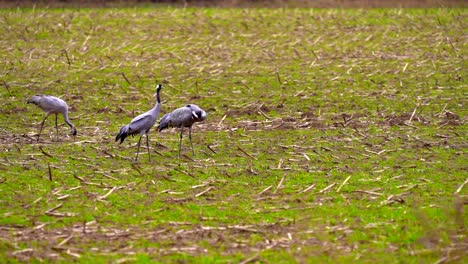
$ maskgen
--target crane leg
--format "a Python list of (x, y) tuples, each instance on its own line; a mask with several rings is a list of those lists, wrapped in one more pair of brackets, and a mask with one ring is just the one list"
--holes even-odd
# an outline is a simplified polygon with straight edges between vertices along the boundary
[(192, 140), (192, 127), (189, 127), (189, 137), (192, 150), (192, 154), (194, 157), (194, 150)]
[(45, 117), (41, 123), (40, 126), (41, 124), (40, 129), (38, 135), (37, 141), (39, 141), (40, 135), (42, 131), (44, 124), (46, 120), (50, 114), (48, 112)]
[(56, 139), (57, 143), (59, 141), (58, 126), (58, 114), (55, 114), (56, 119), (55, 117), (56, 134)]
[(138, 160), (139, 150), (142, 136), (140, 136), (137, 147), (136, 159), (134, 160), (137, 161)]
[(147, 133), (146, 135), (146, 142), (148, 153), (148, 157), (150, 162), (151, 160), (150, 150), (149, 141), (149, 137)]
[(180, 159), (181, 148), (183, 133), (183, 127), (182, 125), (180, 134), (179, 147), (178, 158)]

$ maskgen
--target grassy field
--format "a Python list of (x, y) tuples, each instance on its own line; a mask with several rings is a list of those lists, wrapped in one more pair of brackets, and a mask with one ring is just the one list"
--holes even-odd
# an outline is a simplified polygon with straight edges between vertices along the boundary
[[(126, 9), (0, 9), (0, 92), (2, 97), (0, 111), (0, 262), (46, 261), (107, 263), (162, 262), (285, 263), (289, 262), (438, 263), (467, 261), (468, 241), (466, 230), (467, 178), (467, 109), (468, 13), (465, 9), (214, 9), (132, 8)], [(208, 119), (193, 128), (194, 156), (185, 137), (182, 159), (177, 160), (178, 130), (150, 133), (152, 161), (148, 161), (146, 149), (142, 149), (138, 163), (134, 162), (137, 138), (130, 138), (121, 145), (113, 142), (119, 128), (155, 104), (153, 94), (157, 83), (164, 83), (162, 114), (191, 102), (207, 110)], [(28, 97), (40, 93), (57, 95), (69, 103), (71, 119), (79, 131), (74, 140), (67, 125), (59, 125), (60, 141), (55, 141), (54, 117), (49, 117), (39, 143), (35, 139), (44, 113), (35, 106), (26, 104)]]

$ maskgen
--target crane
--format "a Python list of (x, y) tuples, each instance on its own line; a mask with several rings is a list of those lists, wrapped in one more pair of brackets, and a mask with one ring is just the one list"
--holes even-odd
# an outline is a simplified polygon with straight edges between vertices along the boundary
[(180, 160), (181, 147), (184, 127), (189, 127), (189, 136), (190, 142), (192, 149), (192, 154), (194, 155), (193, 145), (192, 140), (192, 125), (197, 122), (200, 122), (205, 120), (207, 116), (206, 112), (196, 105), (192, 104), (189, 104), (185, 106), (178, 108), (171, 112), (166, 114), (161, 118), (160, 123), (158, 127), (159, 132), (170, 127), (181, 128), (180, 132), (179, 149), (178, 156)]
[(142, 136), (146, 134), (146, 142), (148, 153), (149, 160), (151, 160), (151, 156), (150, 154), (148, 133), (155, 123), (159, 115), (161, 106), (160, 95), (160, 91), (162, 88), (162, 84), (158, 84), (156, 88), (156, 93), (153, 95), (157, 97), (157, 102), (155, 106), (150, 110), (134, 118), (128, 125), (122, 126), (115, 140), (116, 141), (120, 140), (120, 144), (123, 143), (126, 137), (131, 136), (138, 134), (141, 135), (138, 142), (137, 153), (135, 161), (139, 160), (138, 159), (139, 150)]
[(71, 127), (71, 132), (73, 136), (76, 136), (77, 132), (76, 128), (70, 121), (68, 117), (68, 107), (67, 103), (63, 100), (54, 96), (46, 95), (34, 95), (27, 101), (28, 105), (30, 103), (34, 104), (43, 110), (43, 111), (47, 113), (41, 124), (37, 139), (38, 142), (42, 131), (44, 124), (46, 120), (50, 114), (55, 114), (56, 138), (58, 142), (58, 114), (62, 114), (66, 123)]

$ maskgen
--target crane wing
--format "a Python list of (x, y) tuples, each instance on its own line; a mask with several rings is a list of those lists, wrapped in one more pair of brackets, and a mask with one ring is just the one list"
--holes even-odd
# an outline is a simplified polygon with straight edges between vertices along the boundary
[(154, 125), (156, 120), (150, 115), (148, 114), (143, 114), (133, 119), (129, 125), (129, 134), (137, 134), (142, 132), (147, 131)]

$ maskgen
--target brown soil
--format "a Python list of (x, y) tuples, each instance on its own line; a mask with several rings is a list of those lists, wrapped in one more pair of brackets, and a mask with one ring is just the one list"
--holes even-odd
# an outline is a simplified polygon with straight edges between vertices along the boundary
[(130, 0), (126, 1), (118, 0), (109, 1), (99, 0), (71, 0), (27, 1), (10, 1), (0, 0), (0, 7), (14, 8), (15, 7), (120, 7), (140, 5), (156, 4), (171, 5), (185, 7), (267, 7), (275, 8), (276, 7), (292, 7), (315, 8), (372, 8), (377, 7), (382, 8), (396, 7), (394, 8), (405, 7), (418, 7), (422, 8), (433, 7), (467, 7), (467, 1), (463, 0), (152, 0)]
[[(313, 234), (306, 234), (291, 223), (280, 223), (257, 225), (231, 225), (207, 226), (182, 222), (172, 222), (155, 228), (128, 227), (124, 229), (102, 226), (93, 221), (85, 224), (76, 224), (69, 228), (51, 229), (44, 224), (39, 224), (35, 227), (9, 226), (0, 226), (0, 235), (12, 244), (6, 244), (9, 249), (9, 256), (20, 261), (26, 262), (36, 259), (50, 261), (62, 260), (70, 257), (79, 258), (86, 250), (83, 245), (95, 244), (91, 250), (97, 255), (108, 255), (119, 254), (131, 256), (142, 252), (155, 256), (162, 256), (177, 253), (183, 253), (191, 255), (198, 255), (203, 254), (213, 249), (218, 250), (222, 248), (225, 254), (243, 253), (247, 256), (266, 249), (296, 248), (297, 246), (314, 245), (325, 250), (334, 250), (346, 248), (350, 249), (350, 246), (342, 242), (331, 244), (320, 240)], [(133, 248), (132, 243), (143, 239), (155, 243), (161, 243), (166, 246), (160, 248), (154, 247), (149, 247), (142, 249)], [(341, 226), (327, 227), (323, 226), (313, 231), (321, 233), (331, 228), (350, 232), (348, 227)], [(254, 244), (243, 242), (248, 240), (252, 235), (263, 237), (260, 241)], [(209, 244), (208, 248), (200, 247), (200, 241), (204, 241)], [(40, 247), (32, 247), (35, 241), (41, 241)], [(28, 245), (25, 249), (17, 248), (18, 244)]]

